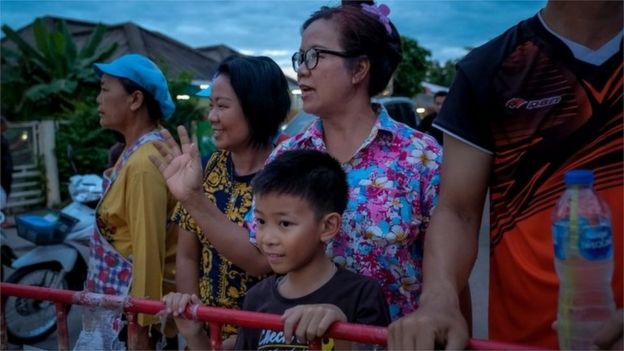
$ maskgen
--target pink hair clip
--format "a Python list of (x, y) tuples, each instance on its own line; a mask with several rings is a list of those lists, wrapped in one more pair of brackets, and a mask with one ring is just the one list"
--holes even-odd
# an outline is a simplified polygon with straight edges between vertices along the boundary
[(378, 6), (366, 4), (361, 4), (363, 10), (377, 16), (379, 20), (384, 26), (389, 34), (391, 34), (392, 30), (388, 16), (390, 13), (390, 9), (387, 5), (383, 4), (378, 5)]

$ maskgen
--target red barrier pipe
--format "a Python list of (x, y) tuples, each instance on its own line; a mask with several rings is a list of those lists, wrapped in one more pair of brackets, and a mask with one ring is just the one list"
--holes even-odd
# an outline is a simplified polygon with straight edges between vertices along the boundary
[(494, 341), (474, 339), (470, 339), (467, 344), (466, 348), (470, 350), (507, 350), (511, 351), (528, 350), (543, 350), (543, 348), (539, 348), (531, 346), (527, 346), (515, 344)]
[(322, 348), (322, 344), (321, 339), (317, 339), (310, 341), (308, 344), (308, 350), (311, 351), (321, 351)]
[[(18, 296), (29, 298), (74, 304), (86, 304), (110, 308), (117, 308), (122, 307), (126, 312), (142, 313), (155, 315), (166, 307), (161, 301), (132, 298), (127, 298), (116, 296), (29, 286), (7, 283), (0, 283), (0, 295)], [(278, 330), (283, 330), (283, 324), (279, 315), (212, 307), (202, 306), (197, 309), (196, 319), (221, 324), (232, 324), (250, 328)], [(387, 345), (387, 329), (382, 327), (338, 322), (330, 327), (326, 336), (333, 338), (370, 344)], [(490, 341), (471, 339), (467, 345), (469, 349), (490, 350), (523, 350), (536, 349), (531, 347)], [(193, 319), (192, 308), (188, 307), (183, 315), (188, 319)]]
[(65, 303), (57, 302), (55, 303), (57, 326), (57, 341), (58, 349), (64, 351), (69, 350), (69, 338), (67, 318), (66, 307)]
[(8, 343), (7, 328), (5, 316), (5, 304), (1, 302), (4, 299), (0, 299), (0, 334), (1, 332), (0, 339), (0, 349), (3, 350), (8, 350)]
[(126, 317), (128, 325), (128, 349), (133, 351), (137, 349), (138, 337), (138, 333), (137, 314), (133, 312), (128, 312), (130, 313), (126, 313)]
[(213, 322), (209, 322), (210, 340), (210, 342), (212, 350), (222, 350), (222, 346), (221, 331), (222, 325), (219, 323)]

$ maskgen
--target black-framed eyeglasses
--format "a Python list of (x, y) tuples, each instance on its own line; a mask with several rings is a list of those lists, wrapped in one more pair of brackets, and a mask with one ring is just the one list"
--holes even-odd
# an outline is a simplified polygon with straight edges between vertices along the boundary
[(305, 51), (298, 51), (293, 54), (291, 59), (292, 61), (292, 67), (296, 73), (302, 64), (305, 64), (305, 67), (309, 70), (313, 70), (318, 64), (319, 58), (319, 54), (328, 54), (337, 56), (345, 58), (353, 57), (357, 56), (355, 54), (346, 52), (341, 52), (332, 50), (316, 48), (310, 48)]

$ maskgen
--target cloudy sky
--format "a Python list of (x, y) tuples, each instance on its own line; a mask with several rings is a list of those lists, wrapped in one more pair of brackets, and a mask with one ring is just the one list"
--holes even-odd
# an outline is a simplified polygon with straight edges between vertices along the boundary
[[(212, 1), (112, 0), (97, 1), (79, 0), (32, 1), (28, 0), (0, 0), (0, 23), (8, 25), (15, 29), (28, 25), (38, 16), (50, 15), (82, 20), (115, 24), (131, 21), (150, 30), (161, 32), (193, 47), (224, 44), (248, 54), (272, 56), (288, 73), (293, 73), (290, 68), (290, 57), (299, 45), (301, 25), (310, 14), (321, 6), (338, 4), (338, 0), (246, 0)], [(416, 39), (420, 45), (430, 50), (434, 59), (440, 61), (461, 57), (465, 52), (464, 48), (478, 46), (525, 18), (531, 16), (544, 6), (546, 0), (532, 1), (494, 1), (448, 0), (427, 1), (417, 0), (381, 0), (391, 8), (390, 18), (395, 24), (401, 34)]]

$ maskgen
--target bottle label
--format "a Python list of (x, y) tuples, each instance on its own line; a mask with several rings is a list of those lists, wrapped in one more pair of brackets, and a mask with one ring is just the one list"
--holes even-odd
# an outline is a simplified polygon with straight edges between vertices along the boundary
[(560, 260), (564, 260), (567, 258), (566, 249), (566, 245), (568, 237), (568, 232), (569, 228), (567, 227), (567, 223), (564, 225), (560, 222), (554, 224), (552, 229), (553, 233), (553, 237), (554, 251), (555, 257)]
[(591, 226), (587, 225), (588, 226), (583, 226), (580, 235), (578, 245), (578, 250), (582, 257), (589, 261), (603, 260), (611, 257), (612, 253), (612, 235), (610, 226), (606, 225)]

